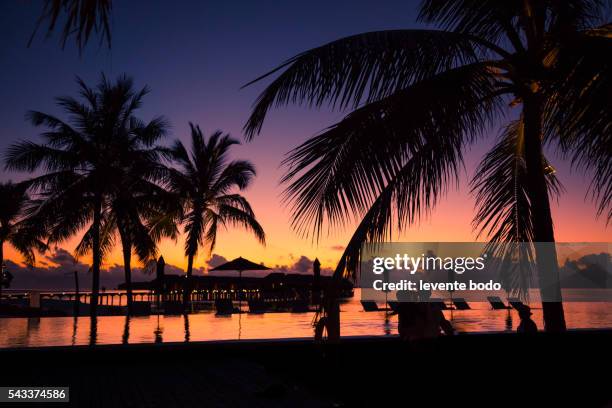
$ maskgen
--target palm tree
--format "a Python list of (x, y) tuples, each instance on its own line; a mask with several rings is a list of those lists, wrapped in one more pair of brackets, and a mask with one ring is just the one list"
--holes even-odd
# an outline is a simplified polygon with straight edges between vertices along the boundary
[[(22, 255), (27, 264), (32, 265), (35, 260), (34, 250), (45, 251), (47, 248), (46, 244), (41, 240), (41, 233), (32, 224), (28, 223), (26, 217), (30, 204), (30, 199), (27, 193), (27, 187), (23, 184), (15, 184), (9, 181), (5, 183), (0, 183), (0, 268), (2, 273), (4, 266), (4, 244), (8, 243)], [(2, 288), (0, 283), (0, 292)]]
[[(157, 257), (157, 243), (163, 236), (176, 237), (177, 232), (176, 228), (153, 232), (150, 225), (151, 221), (174, 211), (176, 199), (154, 182), (160, 180), (163, 170), (158, 160), (161, 152), (159, 148), (142, 146), (141, 135), (133, 135), (128, 142), (120, 146), (123, 150), (120, 155), (122, 162), (120, 166), (123, 170), (121, 177), (116, 183), (114, 191), (109, 194), (108, 205), (104, 210), (101, 225), (101, 245), (102, 259), (114, 247), (116, 235), (120, 239), (122, 251), (128, 314), (132, 314), (133, 298), (131, 279), (131, 260), (133, 251), (145, 268), (149, 268)], [(90, 227), (75, 250), (77, 256), (82, 256), (92, 250), (92, 231)], [(162, 132), (155, 135), (155, 141), (162, 136)], [(150, 140), (147, 144), (153, 144), (154, 140)]]
[(41, 14), (37, 21), (35, 29), (27, 45), (31, 45), (36, 34), (41, 25), (46, 21), (48, 22), (46, 37), (50, 36), (55, 29), (58, 23), (63, 19), (63, 25), (60, 39), (61, 47), (64, 48), (69, 38), (73, 36), (80, 53), (88, 42), (92, 33), (96, 34), (100, 34), (100, 43), (105, 41), (108, 47), (111, 48), (111, 32), (110, 25), (112, 6), (112, 0), (45, 0)]
[(200, 247), (205, 245), (209, 253), (214, 249), (219, 228), (231, 225), (240, 226), (252, 232), (261, 244), (265, 244), (265, 234), (246, 198), (234, 190), (246, 190), (256, 173), (254, 167), (249, 161), (241, 160), (228, 161), (230, 147), (240, 143), (218, 130), (206, 139), (199, 126), (190, 123), (191, 133), (191, 150), (189, 151), (178, 139), (171, 148), (167, 150), (167, 155), (177, 167), (168, 167), (167, 182), (170, 191), (180, 197), (184, 215), (181, 222), (184, 226), (185, 242), (185, 251), (188, 261), (183, 301), (186, 308), (189, 302), (194, 259)]
[(132, 79), (121, 75), (114, 84), (103, 75), (96, 88), (90, 88), (81, 79), (77, 79), (80, 90), (81, 100), (70, 97), (57, 98), (57, 103), (68, 113), (68, 122), (41, 112), (30, 111), (27, 116), (35, 126), (45, 125), (48, 129), (41, 135), (45, 142), (41, 144), (25, 140), (10, 146), (6, 154), (6, 170), (30, 171), (43, 170), (44, 174), (33, 178), (27, 182), (30, 189), (37, 193), (36, 210), (31, 216), (32, 222), (42, 226), (47, 232), (49, 242), (61, 242), (78, 233), (85, 230), (85, 241), (89, 240), (92, 254), (92, 281), (91, 314), (96, 314), (99, 291), (100, 267), (104, 252), (112, 242), (110, 229), (117, 220), (109, 215), (126, 180), (134, 180), (126, 175), (135, 169), (145, 184), (156, 174), (148, 164), (138, 171), (140, 165), (154, 159), (157, 152), (150, 147), (166, 132), (166, 121), (159, 116), (146, 124), (134, 116), (148, 90), (145, 86), (141, 91), (134, 91)]
[[(291, 165), (283, 182), (290, 182), (285, 196), (294, 202), (293, 226), (301, 232), (318, 237), (325, 222), (331, 228), (344, 225), (352, 213), (362, 218), (335, 272), (354, 275), (359, 258), (358, 250), (363, 242), (378, 242), (388, 238), (393, 230), (403, 230), (431, 210), (450, 185), (457, 182), (465, 147), (481, 140), (491, 127), (502, 125), (507, 118), (520, 116), (522, 132), (520, 158), (526, 177), (520, 177), (520, 194), (509, 192), (503, 201), (483, 200), (474, 223), (494, 239), (510, 237), (503, 230), (510, 223), (519, 222), (509, 230), (528, 229), (515, 237), (548, 244), (555, 241), (549, 199), (551, 170), (543, 157), (543, 144), (555, 144), (581, 169), (593, 171), (592, 193), (599, 202), (599, 212), (612, 218), (611, 101), (611, 61), (601, 57), (612, 52), (612, 25), (601, 22), (605, 2), (598, 0), (537, 1), (533, 0), (424, 0), (420, 7), (419, 21), (440, 27), (372, 32), (346, 37), (299, 54), (254, 81), (279, 74), (260, 96), (245, 127), (247, 140), (259, 133), (270, 108), (291, 103), (354, 109), (340, 121), (292, 151), (284, 163)], [(541, 284), (542, 299), (556, 299), (542, 303), (546, 330), (559, 331), (566, 329), (559, 288), (557, 255), (552, 245), (534, 245), (539, 277), (547, 284)], [(493, 199), (483, 178), (496, 177), (496, 171), (481, 170), (475, 184), (480, 193)], [(488, 222), (501, 214), (520, 204), (519, 217), (506, 217), (503, 223)], [(518, 203), (526, 198), (529, 206)]]

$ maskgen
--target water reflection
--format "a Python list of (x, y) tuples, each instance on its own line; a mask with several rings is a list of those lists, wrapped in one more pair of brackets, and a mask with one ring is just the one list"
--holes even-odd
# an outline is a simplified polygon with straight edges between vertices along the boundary
[[(216, 316), (212, 311), (183, 316), (157, 315), (127, 318), (123, 316), (102, 316), (92, 321), (89, 317), (27, 318), (0, 318), (0, 347), (20, 347), (54, 345), (76, 345), (183, 342), (218, 340), (313, 337), (312, 319), (315, 313), (276, 313), (254, 314), (247, 313), (224, 316)], [(492, 310), (489, 304), (475, 302), (471, 310), (459, 311), (444, 311), (458, 332), (511, 331), (518, 318), (515, 310)], [(397, 317), (383, 312), (363, 312), (358, 297), (341, 304), (342, 333), (347, 336), (366, 335), (395, 335), (397, 331)], [(567, 323), (569, 328), (585, 328), (612, 327), (612, 303), (578, 303), (567, 302), (565, 306)], [(542, 329), (542, 310), (537, 308), (532, 309), (534, 322)]]
[(163, 329), (160, 325), (160, 316), (158, 313), (157, 318), (157, 325), (154, 331), (154, 343), (162, 343), (163, 341)]
[(506, 327), (506, 331), (512, 331), (513, 324), (512, 315), (511, 311), (508, 308), (507, 312), (506, 321), (505, 319)]
[(383, 331), (385, 335), (390, 335), (392, 331), (391, 324), (390, 314), (389, 313), (385, 313), (385, 317), (383, 327)]
[(123, 330), (122, 340), (122, 344), (127, 344), (129, 343), (130, 329), (130, 317), (128, 314), (125, 318), (124, 331)]
[(189, 342), (190, 338), (189, 321), (189, 316), (188, 314), (184, 314), (183, 316), (184, 320), (184, 335), (185, 333), (184, 340), (185, 342)]
[(90, 325), (89, 344), (92, 346), (96, 344), (97, 342), (98, 328), (97, 326), (99, 317), (94, 317), (90, 318)]
[(76, 343), (78, 327), (78, 318), (76, 315), (73, 319), (73, 328), (71, 341), (71, 345), (73, 345), (73, 347)]

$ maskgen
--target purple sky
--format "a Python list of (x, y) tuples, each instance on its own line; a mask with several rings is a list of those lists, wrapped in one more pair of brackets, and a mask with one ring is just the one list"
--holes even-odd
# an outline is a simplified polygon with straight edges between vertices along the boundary
[[(56, 37), (45, 40), (40, 34), (30, 49), (26, 47), (42, 2), (19, 0), (0, 2), (0, 59), (2, 67), (0, 84), (0, 151), (19, 139), (35, 137), (39, 131), (24, 121), (24, 113), (30, 109), (60, 114), (52, 99), (57, 96), (75, 94), (74, 76), (78, 75), (92, 85), (103, 71), (111, 78), (123, 73), (133, 76), (137, 86), (149, 85), (152, 90), (139, 114), (144, 120), (163, 113), (173, 125), (169, 140), (176, 138), (187, 139), (189, 121), (198, 122), (207, 133), (220, 128), (239, 138), (251, 106), (264, 84), (240, 90), (240, 86), (297, 53), (341, 37), (366, 31), (414, 27), (418, 2), (402, 0), (314, 1), (305, 2), (283, 1), (186, 1), (173, 3), (158, 1), (114, 1), (112, 50), (98, 47), (94, 38), (81, 57), (71, 43), (62, 51)], [(258, 177), (248, 195), (268, 234), (268, 245), (265, 253), (251, 241), (243, 251), (223, 240), (219, 241), (219, 253), (229, 259), (242, 253), (273, 265), (293, 265), (305, 255), (311, 259), (319, 255), (325, 267), (333, 266), (351, 231), (344, 231), (324, 241), (322, 251), (290, 234), (287, 211), (280, 206), (278, 181), (283, 172), (279, 165), (285, 153), (306, 139), (342, 117), (341, 112), (331, 112), (326, 108), (316, 111), (292, 107), (272, 112), (264, 126), (263, 133), (253, 142), (235, 149), (236, 157), (252, 159), (258, 170)], [(611, 234), (604, 221), (595, 219), (593, 203), (583, 201), (588, 181), (581, 172), (570, 173), (568, 164), (552, 154), (552, 160), (568, 193), (554, 210), (561, 240), (570, 240), (575, 235), (580, 240), (609, 240)], [(408, 238), (412, 240), (437, 240), (449, 240), (448, 230), (456, 231), (457, 240), (472, 239), (470, 221), (474, 205), (463, 179), (460, 193), (451, 196), (428, 223)], [(466, 175), (471, 176), (476, 163), (494, 140), (489, 138), (474, 147), (466, 156)], [(1, 173), (0, 180), (20, 179), (25, 176)], [(170, 263), (182, 264), (178, 252)], [(207, 259), (198, 259), (198, 266), (203, 266)]]

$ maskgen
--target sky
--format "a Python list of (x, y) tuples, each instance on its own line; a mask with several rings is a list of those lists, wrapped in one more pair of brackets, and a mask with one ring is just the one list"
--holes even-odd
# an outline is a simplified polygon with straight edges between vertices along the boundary
[[(112, 78), (124, 73), (133, 77), (138, 88), (147, 85), (152, 89), (137, 115), (146, 121), (161, 113), (173, 124), (167, 143), (177, 138), (188, 142), (188, 121), (198, 123), (207, 133), (220, 129), (242, 140), (242, 129), (252, 105), (265, 83), (242, 89), (242, 85), (297, 53), (344, 36), (376, 30), (420, 27), (415, 21), (417, 2), (402, 0), (315, 1), (303, 2), (271, 1), (184, 1), (175, 7), (164, 1), (114, 2), (112, 28), (112, 48), (98, 47), (95, 38), (80, 55), (71, 43), (62, 51), (57, 36), (46, 39), (40, 34), (30, 48), (26, 47), (39, 13), (40, 2), (27, 0), (0, 2), (0, 152), (20, 139), (36, 140), (40, 131), (24, 121), (26, 110), (37, 110), (62, 116), (53, 97), (76, 94), (75, 75), (93, 85), (102, 72)], [(245, 193), (267, 235), (267, 246), (261, 246), (247, 233), (234, 229), (220, 232), (214, 254), (227, 260), (239, 256), (286, 270), (299, 271), (298, 265), (318, 257), (325, 268), (333, 268), (352, 232), (352, 224), (323, 236), (318, 242), (297, 235), (290, 227), (290, 210), (280, 202), (283, 188), (278, 183), (285, 170), (279, 165), (287, 152), (343, 116), (343, 112), (332, 112), (327, 106), (318, 110), (290, 107), (271, 111), (259, 137), (236, 148), (232, 157), (251, 160), (257, 168), (257, 178)], [(496, 133), (492, 132), (467, 151), (465, 168), (458, 189), (449, 191), (430, 215), (395, 239), (407, 241), (471, 241), (477, 238), (470, 224), (474, 213), (474, 200), (467, 184), (478, 162), (494, 141)], [(552, 204), (557, 241), (610, 241), (612, 234), (604, 219), (597, 219), (595, 206), (586, 195), (589, 181), (588, 174), (571, 170), (569, 163), (554, 152), (549, 152), (549, 157), (566, 189), (560, 200)], [(184, 269), (183, 242), (161, 242), (160, 250), (169, 265)], [(63, 243), (49, 253), (39, 256), (41, 269), (60, 266), (53, 260), (59, 251), (71, 252), (77, 242), (77, 238)], [(108, 272), (122, 263), (117, 249), (105, 261)], [(211, 254), (201, 252), (196, 260), (197, 271), (204, 273)], [(0, 180), (23, 180), (27, 174), (3, 173)], [(20, 259), (11, 248), (4, 248), (8, 258), (19, 265)]]

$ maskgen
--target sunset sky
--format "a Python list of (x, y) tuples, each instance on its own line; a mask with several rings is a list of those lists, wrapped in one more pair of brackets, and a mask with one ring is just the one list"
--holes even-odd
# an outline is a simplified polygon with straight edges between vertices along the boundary
[[(21, 0), (0, 2), (0, 56), (3, 74), (0, 78), (0, 151), (19, 139), (35, 139), (40, 131), (24, 121), (26, 110), (37, 110), (63, 116), (52, 100), (55, 96), (76, 95), (75, 74), (94, 85), (102, 71), (112, 78), (123, 73), (133, 76), (138, 87), (148, 85), (152, 89), (137, 116), (146, 120), (163, 113), (173, 125), (167, 144), (176, 138), (188, 141), (188, 121), (198, 123), (208, 133), (220, 128), (239, 139), (251, 106), (264, 84), (241, 90), (242, 85), (299, 52), (341, 37), (366, 31), (413, 27), (417, 2), (404, 0), (354, 1), (347, 3), (319, 1), (301, 2), (272, 1), (218, 2), (193, 1), (170, 7), (168, 2), (151, 1), (146, 9), (130, 2), (114, 2), (112, 50), (98, 47), (94, 38), (81, 57), (71, 43), (62, 52), (55, 37), (45, 40), (40, 35), (29, 49), (26, 45), (39, 13), (39, 2)], [(290, 211), (279, 202), (283, 187), (278, 184), (284, 170), (279, 164), (287, 151), (342, 117), (342, 112), (317, 111), (292, 107), (272, 111), (260, 136), (234, 150), (234, 157), (252, 160), (259, 175), (246, 193), (267, 235), (267, 244), (264, 248), (250, 235), (238, 230), (221, 231), (215, 253), (229, 259), (240, 256), (274, 267), (278, 265), (293, 266), (302, 256), (320, 259), (324, 267), (334, 267), (352, 231), (351, 226), (322, 237), (318, 244), (295, 234), (289, 226)], [(471, 226), (475, 203), (467, 185), (477, 163), (495, 140), (493, 132), (466, 154), (465, 172), (458, 190), (451, 190), (431, 215), (398, 239), (409, 241), (471, 241), (476, 238)], [(596, 219), (595, 206), (586, 195), (590, 178), (581, 171), (571, 171), (569, 163), (551, 150), (548, 155), (567, 191), (553, 206), (557, 241), (610, 241), (612, 232), (603, 219)], [(182, 242), (163, 241), (159, 250), (169, 264), (186, 268)], [(23, 180), (27, 175), (2, 172), (1, 180)], [(107, 266), (120, 263), (120, 254), (117, 249), (106, 261)], [(196, 267), (205, 267), (208, 257), (202, 251), (196, 261)], [(4, 252), (13, 261), (20, 260), (8, 246)], [(72, 251), (76, 238), (59, 246)]]

